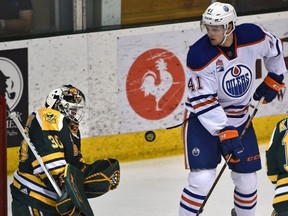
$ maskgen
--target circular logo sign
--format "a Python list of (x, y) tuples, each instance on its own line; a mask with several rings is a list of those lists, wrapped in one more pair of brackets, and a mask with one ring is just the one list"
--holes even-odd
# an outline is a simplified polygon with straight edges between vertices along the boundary
[(129, 103), (135, 112), (143, 118), (151, 120), (158, 120), (167, 116), (173, 112), (181, 102), (185, 89), (185, 74), (181, 63), (175, 55), (167, 50), (158, 48), (146, 51), (139, 56), (132, 65), (129, 71), (126, 83), (126, 92)]
[(12, 110), (16, 107), (20, 100), (23, 92), (23, 79), (22, 74), (19, 68), (14, 62), (7, 58), (1, 57), (0, 58), (0, 76), (4, 78), (0, 80), (1, 91), (5, 92), (5, 96), (6, 102), (10, 110)]

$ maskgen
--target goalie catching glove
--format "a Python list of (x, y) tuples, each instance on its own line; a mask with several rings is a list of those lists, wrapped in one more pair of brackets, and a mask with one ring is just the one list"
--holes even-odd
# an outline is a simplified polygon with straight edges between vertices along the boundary
[(278, 91), (280, 91), (285, 85), (285, 84), (281, 82), (283, 81), (284, 77), (283, 75), (278, 75), (274, 73), (269, 72), (262, 83), (258, 86), (253, 96), (253, 99), (257, 101), (259, 101), (264, 95), (265, 101), (264, 99), (264, 103), (268, 103), (272, 101), (277, 95)]
[(227, 126), (221, 130), (219, 134), (219, 138), (221, 142), (221, 146), (223, 154), (226, 160), (228, 160), (231, 153), (233, 155), (229, 161), (229, 162), (234, 163), (238, 163), (243, 156), (243, 153), (244, 149), (242, 145), (241, 138), (240, 140), (239, 134), (236, 128), (232, 126)]
[(120, 180), (120, 168), (118, 160), (109, 158), (109, 159), (98, 160), (93, 163), (88, 165), (84, 173), (70, 164), (67, 164), (65, 168), (64, 179), (63, 192), (62, 196), (57, 199), (56, 209), (60, 215), (67, 215), (71, 216), (80, 215), (93, 216), (93, 212), (87, 199), (88, 198), (92, 198), (100, 196), (106, 193), (111, 190), (115, 189), (118, 185)]
[(92, 198), (100, 196), (106, 193), (110, 190), (111, 190), (115, 189), (118, 185), (120, 180), (120, 168), (118, 160), (109, 158), (108, 159), (98, 160), (91, 164), (87, 166), (85, 173), (84, 188), (87, 198)]

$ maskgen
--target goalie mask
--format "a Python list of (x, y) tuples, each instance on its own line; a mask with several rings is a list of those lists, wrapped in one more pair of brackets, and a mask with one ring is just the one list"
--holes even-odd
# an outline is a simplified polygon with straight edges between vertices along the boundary
[(85, 97), (83, 93), (78, 89), (75, 87), (71, 85), (64, 85), (60, 88), (54, 89), (55, 90), (51, 91), (46, 100), (45, 105), (46, 108), (51, 108), (57, 110), (70, 120), (78, 124), (82, 119), (84, 115), (85, 103)]

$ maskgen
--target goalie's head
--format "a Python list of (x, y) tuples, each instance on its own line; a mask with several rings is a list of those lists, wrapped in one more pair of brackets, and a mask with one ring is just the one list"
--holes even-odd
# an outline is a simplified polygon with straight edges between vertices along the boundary
[(232, 32), (235, 28), (237, 16), (236, 12), (233, 6), (227, 3), (216, 2), (212, 4), (211, 4), (202, 15), (201, 28), (201, 29), (206, 26), (204, 25), (218, 26), (222, 25), (227, 30), (230, 23), (234, 26)]
[(59, 88), (55, 89), (49, 93), (48, 97), (46, 98), (45, 107), (47, 108), (51, 108), (57, 110), (61, 113), (66, 117), (76, 123), (79, 123), (82, 119), (84, 115), (85, 103), (86, 103), (84, 94), (78, 89), (75, 87), (71, 85), (64, 85)]

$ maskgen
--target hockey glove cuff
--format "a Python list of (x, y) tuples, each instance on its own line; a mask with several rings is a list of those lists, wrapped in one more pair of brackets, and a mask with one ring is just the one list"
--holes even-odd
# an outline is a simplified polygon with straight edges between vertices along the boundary
[(244, 147), (243, 146), (238, 132), (236, 128), (232, 126), (227, 126), (221, 130), (219, 134), (219, 138), (222, 144), (221, 145), (223, 154), (227, 161), (227, 158), (228, 160), (230, 154), (232, 154), (232, 157), (229, 162), (234, 163), (238, 163), (243, 156)]
[(280, 91), (285, 85), (285, 84), (281, 82), (283, 81), (284, 77), (283, 75), (278, 75), (274, 73), (270, 72), (269, 72), (262, 83), (258, 86), (253, 96), (253, 99), (257, 101), (259, 101), (264, 95), (265, 101), (264, 99), (264, 103), (268, 103), (272, 101), (277, 95), (278, 91)]

